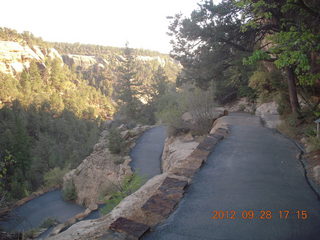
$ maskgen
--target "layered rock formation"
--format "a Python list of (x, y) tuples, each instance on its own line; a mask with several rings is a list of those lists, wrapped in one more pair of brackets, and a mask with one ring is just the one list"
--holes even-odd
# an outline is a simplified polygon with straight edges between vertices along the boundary
[(62, 58), (60, 55), (55, 49), (51, 48), (42, 48), (38, 46), (33, 46), (31, 49), (29, 46), (22, 43), (10, 41), (0, 41), (0, 71), (4, 73), (12, 74), (13, 75), (22, 72), (25, 68), (29, 68), (30, 62), (34, 60), (43, 64), (45, 57), (54, 58), (59, 58), (62, 62)]
[(83, 70), (89, 69), (90, 68), (94, 66), (96, 66), (99, 68), (105, 68), (105, 66), (109, 64), (107, 60), (100, 57), (93, 56), (89, 56), (72, 54), (68, 54), (62, 56), (64, 63), (68, 65), (70, 67), (75, 66), (76, 68), (80, 68)]

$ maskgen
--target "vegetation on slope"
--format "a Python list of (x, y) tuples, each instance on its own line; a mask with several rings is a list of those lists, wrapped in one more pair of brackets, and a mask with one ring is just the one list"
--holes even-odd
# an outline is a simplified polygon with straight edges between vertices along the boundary
[(320, 8), (315, 0), (283, 0), (279, 1), (253, 0), (226, 0), (216, 5), (210, 0), (201, 2), (198, 7), (188, 18), (178, 15), (174, 16), (169, 28), (170, 34), (173, 38), (173, 47), (172, 56), (181, 62), (184, 68), (178, 78), (179, 85), (189, 81), (206, 90), (211, 83), (216, 89), (216, 100), (223, 104), (237, 97), (245, 96), (255, 101), (265, 101), (276, 100), (279, 104), (279, 111), (285, 118), (290, 120), (290, 126), (285, 126), (294, 129), (310, 129), (298, 134), (311, 134), (312, 139), (315, 135), (313, 120), (320, 115), (319, 103), (320, 83), (320, 69), (319, 65), (320, 53), (320, 43), (319, 20)]
[[(0, 178), (1, 206), (6, 202), (19, 199), (28, 195), (42, 186), (50, 187), (61, 184), (62, 178), (66, 171), (76, 167), (91, 151), (98, 138), (101, 123), (119, 110), (118, 116), (132, 123), (155, 123), (154, 108), (156, 98), (163, 94), (169, 81), (165, 70), (170, 71), (173, 79), (179, 67), (170, 60), (168, 56), (162, 55), (169, 64), (162, 68), (158, 60), (141, 61), (133, 54), (132, 66), (126, 70), (127, 59), (121, 56), (125, 51), (136, 52), (153, 56), (160, 56), (156, 53), (141, 50), (110, 48), (112, 57), (118, 56), (115, 62), (103, 71), (94, 68), (86, 70), (68, 67), (58, 60), (47, 59), (44, 63), (32, 61), (29, 68), (14, 76), (0, 73), (0, 161), (1, 167)], [(28, 33), (18, 33), (13, 29), (0, 28), (0, 40), (16, 41), (31, 47), (35, 44), (45, 47), (53, 46)], [(105, 57), (108, 47), (81, 45), (79, 51), (71, 50), (74, 54), (87, 53), (96, 54), (100, 57)], [(124, 87), (129, 76), (134, 77), (139, 82), (144, 83), (137, 89), (139, 96), (134, 94), (129, 83), (129, 88)], [(127, 93), (130, 99), (135, 99), (135, 101), (125, 100)], [(67, 198), (74, 198), (71, 190)], [(140, 101), (145, 98), (148, 102), (143, 103)], [(70, 44), (61, 44), (63, 48)], [(124, 110), (132, 107), (131, 111)], [(135, 112), (134, 116), (129, 114)], [(117, 104), (112, 99), (116, 100)]]

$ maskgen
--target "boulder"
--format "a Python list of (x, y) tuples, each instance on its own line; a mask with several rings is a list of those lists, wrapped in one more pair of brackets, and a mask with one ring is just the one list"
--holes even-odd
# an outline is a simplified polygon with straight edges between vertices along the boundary
[(276, 102), (272, 101), (273, 102), (264, 103), (257, 106), (255, 113), (255, 115), (260, 116), (263, 121), (264, 121), (266, 126), (270, 128), (276, 128), (281, 122), (280, 116), (278, 112), (278, 105)]
[[(199, 144), (195, 139), (191, 140), (191, 137), (186, 134), (185, 135), (181, 135), (176, 137), (170, 137), (165, 140), (164, 148), (162, 158), (162, 166), (163, 172), (166, 172), (170, 170), (175, 163), (186, 158), (188, 156), (189, 156), (198, 145)], [(190, 140), (186, 142), (186, 138)]]

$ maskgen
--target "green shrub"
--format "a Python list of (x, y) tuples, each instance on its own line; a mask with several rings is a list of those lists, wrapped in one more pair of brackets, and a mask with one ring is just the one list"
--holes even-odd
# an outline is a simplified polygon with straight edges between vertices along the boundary
[[(169, 131), (169, 135), (173, 135), (183, 131), (191, 130), (193, 134), (198, 135), (206, 134), (212, 126), (212, 121), (214, 117), (214, 109), (216, 105), (214, 100), (215, 94), (214, 88), (212, 87), (205, 91), (200, 89), (193, 86), (188, 85), (181, 89), (177, 92), (170, 92), (161, 97), (158, 102), (156, 115), (157, 119), (166, 124), (170, 126)], [(185, 112), (189, 112), (191, 114), (193, 121), (191, 122), (185, 122), (182, 120), (182, 116)]]
[(278, 104), (278, 109), (277, 109), (279, 114), (281, 115), (285, 115), (290, 114), (291, 111), (290, 102), (289, 96), (287, 92), (280, 91), (278, 95), (277, 95), (275, 99)]
[(316, 137), (308, 137), (307, 140), (307, 151), (310, 152), (320, 150), (320, 139), (315, 136)]
[(72, 201), (76, 200), (77, 196), (76, 190), (73, 181), (70, 181), (66, 183), (63, 189), (63, 198), (68, 201)]
[(126, 146), (125, 142), (122, 138), (120, 132), (117, 128), (111, 128), (109, 132), (108, 139), (108, 149), (109, 149), (111, 153), (115, 154), (119, 154), (123, 152), (125, 152)]
[(134, 174), (125, 177), (121, 184), (117, 186), (117, 190), (116, 191), (112, 193), (111, 197), (105, 202), (106, 206), (101, 209), (101, 213), (103, 214), (107, 214), (108, 213), (116, 206), (127, 196), (131, 194), (140, 188), (145, 181), (145, 179), (141, 176), (136, 173), (132, 173)]
[(312, 125), (309, 125), (305, 127), (304, 132), (306, 136), (311, 137), (315, 137), (317, 133), (316, 132), (316, 127), (314, 125), (316, 124), (312, 123)]
[(61, 169), (58, 167), (56, 167), (52, 169), (51, 170), (44, 174), (44, 179), (45, 187), (62, 186), (63, 182), (63, 179), (64, 175), (68, 172), (68, 168)]
[(238, 93), (239, 97), (246, 97), (251, 100), (252, 100), (256, 99), (257, 95), (255, 90), (250, 87), (246, 86), (240, 86), (238, 90)]
[(256, 91), (259, 96), (259, 97), (264, 99), (269, 97), (271, 93), (283, 88), (282, 80), (283, 78), (280, 71), (276, 70), (270, 71), (266, 69), (262, 66), (260, 66), (257, 71), (254, 72), (249, 79), (249, 83), (248, 86)]
[(40, 228), (49, 228), (53, 226), (57, 225), (58, 222), (57, 219), (53, 218), (48, 218), (44, 220), (40, 226)]

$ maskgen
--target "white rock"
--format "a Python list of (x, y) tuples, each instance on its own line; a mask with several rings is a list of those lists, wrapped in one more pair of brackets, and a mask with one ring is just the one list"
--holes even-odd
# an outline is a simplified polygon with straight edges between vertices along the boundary
[(174, 137), (170, 137), (165, 140), (165, 143), (162, 158), (162, 166), (163, 172), (167, 172), (174, 166), (176, 162), (178, 162), (187, 158), (198, 145), (199, 143), (194, 140), (188, 139), (191, 141), (185, 141), (186, 136), (181, 135), (183, 136)]
[[(44, 64), (44, 60), (46, 56), (53, 58), (58, 58), (62, 60), (61, 56), (56, 50), (52, 48), (47, 50), (42, 49), (38, 46), (33, 46), (32, 49), (27, 45), (22, 45), (22, 43), (15, 42), (11, 41), (0, 41), (0, 71), (4, 73), (11, 74), (13, 75), (22, 72), (26, 68), (30, 68), (30, 62), (34, 60), (43, 64)], [(48, 53), (46, 54), (43, 53)]]
[(313, 170), (313, 175), (316, 181), (319, 182), (320, 182), (320, 165), (318, 165), (314, 167)]
[(269, 114), (277, 115), (279, 114), (277, 108), (278, 110), (278, 104), (276, 102), (272, 101), (273, 102), (264, 103), (258, 106), (257, 105), (256, 111), (256, 115), (260, 115)]
[(273, 101), (273, 102), (266, 103), (260, 104), (262, 105), (257, 106), (255, 114), (261, 117), (265, 123), (267, 127), (272, 128), (276, 128), (281, 122), (280, 116), (278, 112), (278, 105), (277, 103)]

